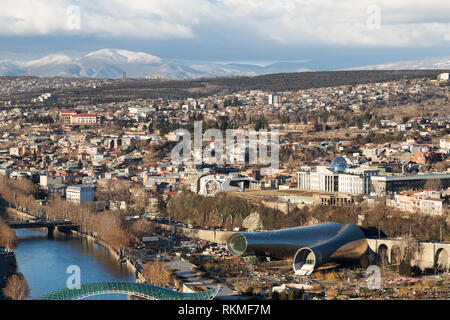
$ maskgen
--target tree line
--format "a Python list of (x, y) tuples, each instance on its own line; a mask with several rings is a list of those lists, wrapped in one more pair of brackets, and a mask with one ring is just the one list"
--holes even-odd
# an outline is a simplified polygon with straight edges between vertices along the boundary
[(68, 219), (74, 224), (80, 226), (80, 231), (97, 237), (103, 240), (115, 250), (129, 246), (134, 236), (122, 220), (119, 212), (109, 211), (96, 212), (95, 207), (89, 204), (78, 204), (66, 201), (59, 197), (55, 197), (49, 200), (48, 205), (42, 206), (36, 202), (37, 188), (31, 181), (25, 179), (13, 180), (0, 175), (0, 197), (14, 208), (40, 214), (44, 214), (51, 219)]
[(205, 197), (191, 192), (183, 191), (175, 196), (168, 202), (167, 211), (164, 216), (188, 224), (210, 227), (218, 226), (229, 229), (242, 228), (242, 223), (247, 216), (254, 212), (258, 213), (265, 230), (272, 230), (331, 222), (337, 222), (343, 224), (357, 224), (361, 221), (361, 226), (366, 229), (370, 236), (377, 237), (377, 231), (380, 227), (380, 234), (389, 237), (397, 237), (409, 234), (417, 240), (442, 240), (449, 239), (447, 223), (445, 217), (420, 214), (410, 214), (406, 216), (396, 209), (388, 207), (384, 204), (346, 207), (318, 206), (305, 206), (301, 208), (295, 207), (287, 214), (279, 210), (255, 203), (250, 202), (243, 198), (225, 193), (219, 193), (213, 197)]

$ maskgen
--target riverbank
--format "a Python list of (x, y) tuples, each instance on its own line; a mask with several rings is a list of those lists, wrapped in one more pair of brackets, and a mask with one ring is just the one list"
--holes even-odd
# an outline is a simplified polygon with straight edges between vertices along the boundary
[[(10, 254), (1, 254), (0, 257), (0, 300), (4, 299), (2, 292), (3, 288), (6, 286), (8, 277), (13, 274), (16, 273), (17, 269), (17, 263), (16, 258), (14, 253)], [(27, 218), (29, 218), (27, 219), (35, 218), (27, 215), (20, 215), (18, 211), (17, 215), (19, 218), (23, 220)], [(9, 214), (9, 207), (6, 212)]]
[(2, 289), (6, 286), (8, 277), (12, 274), (16, 273), (17, 268), (17, 264), (15, 254), (10, 254), (12, 255), (0, 255), (0, 300), (3, 300), (4, 298), (2, 294)]
[[(123, 263), (119, 261), (123, 259), (126, 265), (128, 270), (133, 273), (140, 283), (144, 280), (144, 276), (138, 269), (132, 261), (126, 257), (121, 257), (109, 244), (102, 240), (92, 235), (87, 234), (79, 231), (73, 230), (69, 230), (68, 232), (58, 231), (56, 232), (61, 232), (67, 234), (69, 234), (75, 238), (81, 239), (85, 239), (92, 242), (97, 244), (107, 249), (109, 253), (113, 256), (117, 263)], [(17, 218), (21, 220), (33, 220), (37, 218), (32, 215), (22, 212), (12, 208), (8, 208), (8, 214)]]
[(85, 239), (91, 241), (100, 245), (106, 248), (112, 256), (116, 259), (117, 263), (122, 263), (120, 260), (124, 259), (126, 261), (122, 262), (125, 263), (129, 271), (134, 273), (136, 277), (136, 281), (138, 282), (146, 281), (143, 275), (128, 257), (120, 256), (119, 253), (114, 250), (109, 244), (102, 240), (92, 235), (87, 234), (79, 231), (74, 230), (70, 230), (71, 235), (76, 238)]
[(7, 208), (7, 211), (6, 211), (8, 215), (12, 215), (19, 218), (19, 219), (23, 221), (26, 220), (35, 220), (36, 218), (35, 216), (28, 214), (13, 208)]

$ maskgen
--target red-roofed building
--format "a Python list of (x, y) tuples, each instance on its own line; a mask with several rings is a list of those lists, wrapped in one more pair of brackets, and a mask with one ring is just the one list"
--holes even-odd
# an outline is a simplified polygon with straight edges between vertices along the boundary
[(61, 122), (64, 124), (77, 125), (92, 125), (97, 124), (101, 122), (101, 116), (100, 116), (96, 114), (77, 114), (77, 112), (72, 110), (64, 110), (60, 112), (60, 116)]
[(429, 190), (425, 190), (422, 192), (417, 192), (410, 190), (404, 191), (399, 194), (395, 195), (393, 199), (387, 199), (386, 204), (389, 206), (405, 211), (413, 213), (420, 213), (434, 215), (442, 215), (444, 211), (445, 206), (448, 205), (446, 199), (440, 197), (440, 193), (436, 191)]
[(418, 164), (425, 164), (429, 161), (431, 163), (443, 161), (445, 159), (445, 155), (443, 153), (437, 152), (430, 152), (426, 151), (428, 152), (420, 152), (415, 154), (412, 160), (414, 162)]
[(60, 118), (63, 124), (70, 124), (72, 116), (78, 115), (76, 111), (68, 110), (64, 110), (60, 112)]

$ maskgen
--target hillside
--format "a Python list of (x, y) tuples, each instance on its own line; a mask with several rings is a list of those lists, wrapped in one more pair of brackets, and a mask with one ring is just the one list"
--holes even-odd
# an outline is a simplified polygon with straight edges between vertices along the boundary
[[(436, 70), (423, 70), (411, 71), (343, 71), (321, 72), (310, 72), (275, 74), (266, 75), (251, 77), (232, 77), (214, 78), (190, 80), (175, 80), (153, 81), (138, 79), (130, 79), (124, 84), (118, 82), (117, 84), (99, 89), (95, 89), (97, 96), (101, 95), (106, 96), (113, 95), (117, 98), (121, 99), (125, 99), (133, 97), (152, 98), (171, 98), (200, 97), (209, 95), (220, 92), (230, 93), (245, 90), (283, 91), (346, 85), (352, 85), (381, 82), (403, 79), (428, 78), (433, 79), (442, 71)], [(88, 94), (79, 90), (74, 90), (72, 94)]]

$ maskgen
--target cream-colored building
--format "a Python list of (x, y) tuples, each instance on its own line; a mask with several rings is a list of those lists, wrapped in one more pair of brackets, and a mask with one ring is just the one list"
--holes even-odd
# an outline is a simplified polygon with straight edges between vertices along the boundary
[(394, 195), (393, 199), (386, 199), (386, 205), (392, 207), (396, 208), (403, 211), (414, 213), (420, 213), (434, 215), (442, 215), (444, 207), (445, 199), (442, 199), (439, 192), (427, 191), (420, 192), (408, 191), (404, 191), (400, 193), (395, 195)]
[(298, 172), (298, 189), (300, 190), (322, 192), (336, 192), (356, 195), (369, 194), (371, 190), (370, 180), (372, 176), (378, 175), (379, 170), (365, 169), (347, 169), (340, 173), (328, 167), (318, 167)]

